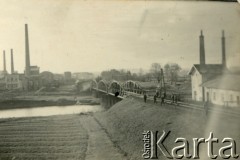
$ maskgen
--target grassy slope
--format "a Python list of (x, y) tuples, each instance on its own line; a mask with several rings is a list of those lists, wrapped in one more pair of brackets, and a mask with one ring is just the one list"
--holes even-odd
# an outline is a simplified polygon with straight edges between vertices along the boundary
[(59, 116), (28, 118), (22, 118), (4, 119), (0, 120), (0, 159), (10, 159), (14, 158), (19, 160), (36, 159), (63, 159), (61, 160), (70, 159), (84, 159), (87, 146), (87, 142), (88, 138), (86, 130), (80, 124), (78, 115), (66, 115), (64, 116)]
[[(142, 134), (144, 130), (150, 130), (154, 131), (158, 130), (162, 135), (162, 130), (170, 130), (171, 134), (170, 135), (165, 142), (166, 146), (170, 150), (176, 145), (174, 142), (177, 137), (184, 137), (188, 139), (191, 147), (192, 142), (192, 138), (199, 138), (203, 137), (208, 138), (209, 136), (209, 132), (213, 130), (214, 137), (218, 137), (221, 141), (224, 136), (233, 137), (237, 141), (238, 149), (237, 149), (240, 154), (240, 128), (239, 121), (240, 123), (240, 118), (234, 118), (228, 117), (221, 115), (216, 115), (210, 114), (207, 119), (205, 114), (201, 112), (188, 109), (176, 109), (172, 106), (167, 106), (161, 107), (158, 103), (157, 105), (149, 104), (145, 104), (139, 101), (132, 98), (128, 98), (114, 105), (112, 108), (105, 112), (101, 113), (96, 113), (95, 116), (98, 120), (105, 128), (114, 142), (124, 151), (128, 154), (129, 159), (142, 159), (141, 155), (142, 155), (143, 144), (142, 139)], [(218, 153), (219, 145), (216, 144), (216, 148), (215, 153)], [(207, 144), (203, 144), (202, 148), (206, 148)], [(163, 155), (160, 155), (159, 159), (164, 159)], [(190, 153), (192, 150), (190, 147)], [(219, 146), (223, 146), (222, 144)]]

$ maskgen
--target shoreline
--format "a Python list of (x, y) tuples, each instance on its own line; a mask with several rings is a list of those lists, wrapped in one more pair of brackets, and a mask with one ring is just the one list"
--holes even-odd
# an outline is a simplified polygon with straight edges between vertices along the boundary
[(78, 101), (78, 105), (101, 105), (100, 100), (97, 98), (96, 98), (89, 96), (56, 96), (50, 95), (52, 96), (21, 96), (10, 99), (1, 100), (0, 103), (0, 110), (20, 109), (25, 108), (45, 107), (56, 106), (62, 106), (75, 105)]

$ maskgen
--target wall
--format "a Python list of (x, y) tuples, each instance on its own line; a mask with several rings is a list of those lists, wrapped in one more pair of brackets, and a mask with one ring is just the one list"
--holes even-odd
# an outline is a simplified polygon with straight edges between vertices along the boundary
[[(191, 77), (192, 93), (192, 100), (199, 101), (203, 101), (202, 92), (202, 87), (200, 86), (202, 83), (202, 76), (199, 72), (195, 70), (192, 74)], [(196, 97), (194, 93), (194, 92), (196, 92)]]
[[(209, 93), (209, 101), (213, 104), (225, 106), (236, 107), (240, 107), (239, 101), (236, 99), (239, 99), (240, 98), (240, 91), (236, 91), (226, 90), (219, 89), (207, 88), (205, 86), (205, 98), (207, 101), (207, 93)], [(238, 96), (239, 98), (237, 98)]]

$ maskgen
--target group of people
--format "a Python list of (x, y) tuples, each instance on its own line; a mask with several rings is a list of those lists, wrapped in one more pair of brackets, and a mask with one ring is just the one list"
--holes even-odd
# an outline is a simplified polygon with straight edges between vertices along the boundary
[[(164, 93), (161, 97), (161, 105), (165, 104), (166, 93)], [(155, 104), (156, 102), (157, 104), (157, 100), (158, 94), (155, 94), (153, 98)], [(145, 92), (144, 94), (144, 101), (146, 104), (147, 100), (147, 96)]]
[[(171, 95), (172, 104), (176, 103), (177, 105), (178, 101), (178, 95), (174, 94)], [(165, 100), (167, 96), (166, 93), (164, 93), (160, 96), (161, 100), (161, 105), (165, 104)], [(154, 103), (158, 103), (157, 102), (158, 93), (156, 93), (153, 97), (153, 99)], [(145, 104), (147, 101), (147, 95), (145, 92), (143, 97), (144, 99)]]
[[(176, 103), (177, 105), (178, 101), (179, 95), (175, 94), (172, 94), (171, 96), (172, 104)], [(204, 101), (203, 107), (205, 111), (205, 114), (208, 115), (209, 106), (209, 102), (207, 100), (205, 103)], [(166, 93), (165, 93), (161, 95), (161, 105), (165, 104)], [(153, 98), (154, 102), (154, 103), (158, 103), (157, 102), (158, 93), (156, 93)], [(143, 98), (144, 98), (144, 102), (147, 103), (147, 95), (145, 92)]]

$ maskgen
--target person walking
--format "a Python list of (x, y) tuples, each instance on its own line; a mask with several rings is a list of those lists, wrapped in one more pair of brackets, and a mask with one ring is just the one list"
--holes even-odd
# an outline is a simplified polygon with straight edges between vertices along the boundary
[(164, 95), (162, 95), (161, 98), (161, 105), (165, 104), (164, 103)]
[(172, 104), (174, 104), (175, 97), (173, 93), (171, 97), (172, 101)]
[(174, 97), (176, 105), (177, 105), (178, 101), (178, 95), (175, 95)]
[(154, 98), (154, 103), (157, 103), (157, 95), (155, 93)]
[(144, 94), (144, 100), (145, 104), (147, 100), (147, 96), (145, 92)]

